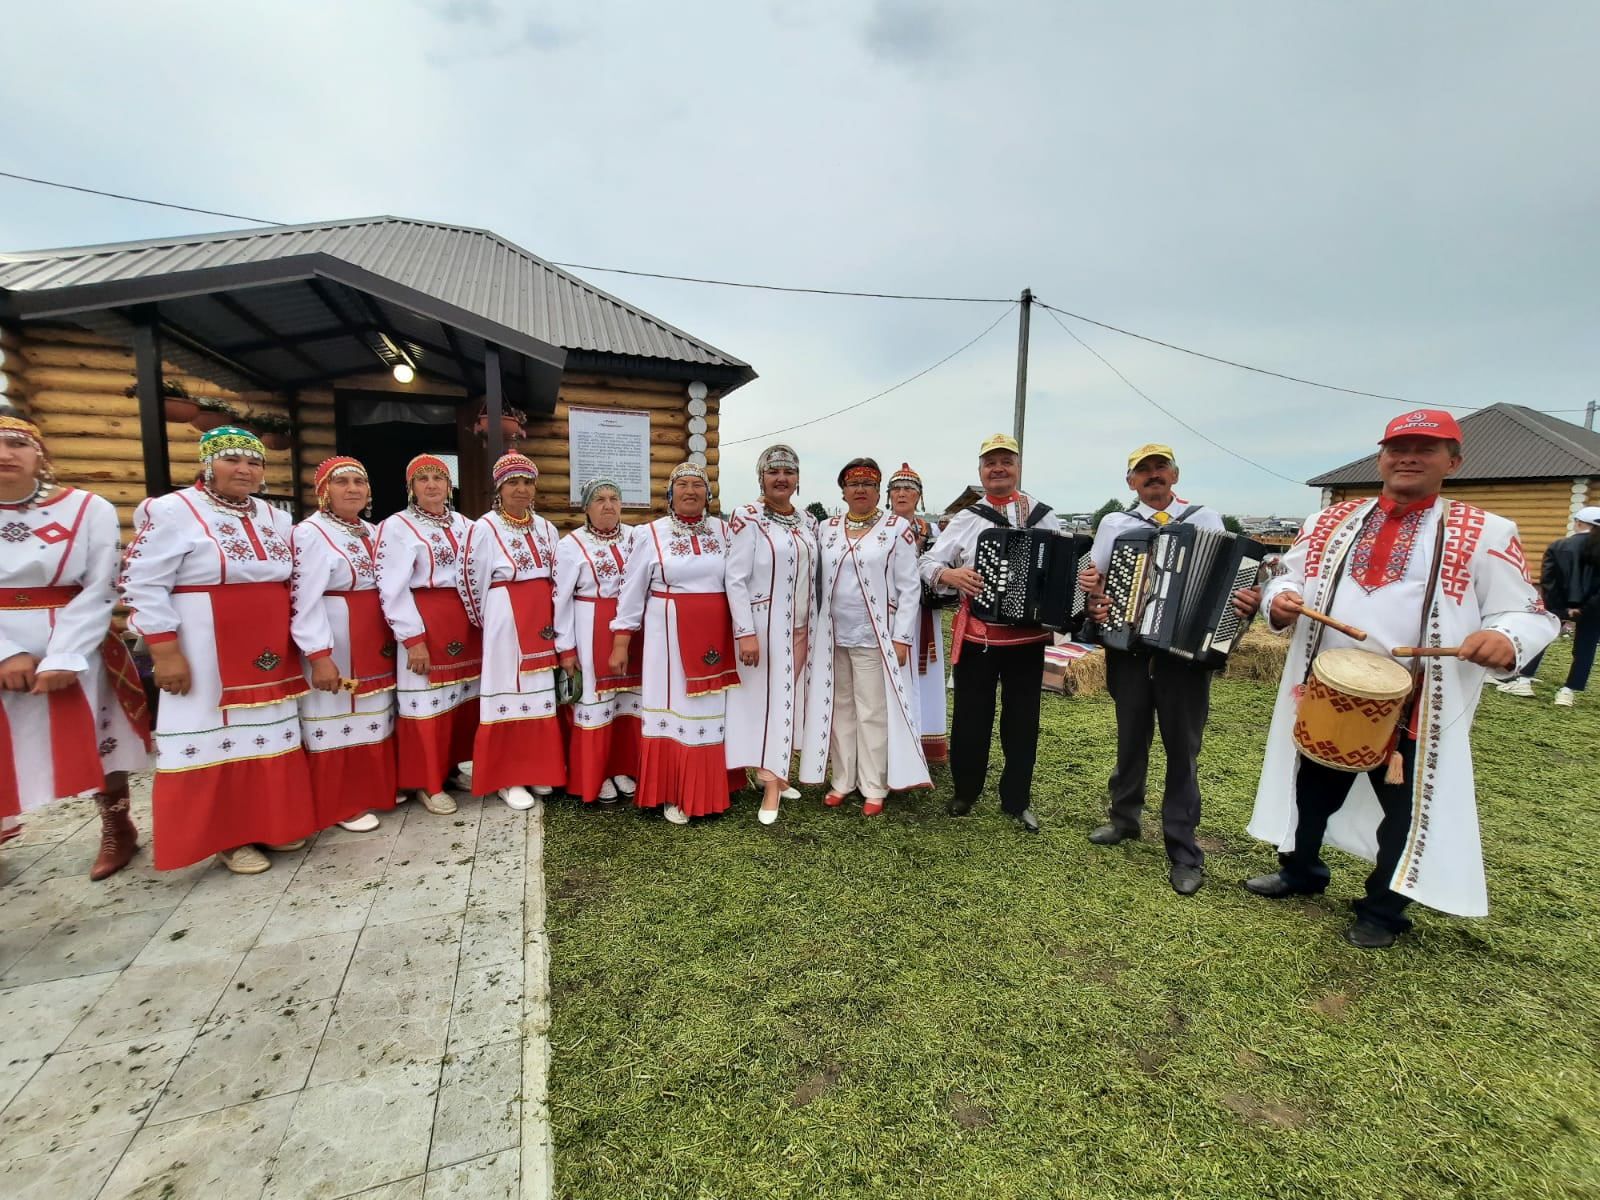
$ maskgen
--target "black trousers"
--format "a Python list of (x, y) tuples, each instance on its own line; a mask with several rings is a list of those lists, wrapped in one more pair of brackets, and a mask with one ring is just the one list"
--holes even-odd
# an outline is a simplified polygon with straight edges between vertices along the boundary
[(1107, 648), (1105, 652), (1108, 689), (1113, 697), (1117, 720), (1117, 762), (1109, 781), (1109, 817), (1112, 824), (1128, 832), (1138, 831), (1144, 803), (1150, 750), (1158, 722), (1166, 755), (1166, 772), (1162, 804), (1163, 837), (1168, 858), (1175, 865), (1202, 866), (1205, 858), (1194, 837), (1201, 814), (1201, 799), (1197, 777), (1197, 764), (1208, 714), (1212, 672), (1187, 661), (1164, 654), (1136, 654)]
[[(1378, 828), (1376, 864), (1365, 883), (1365, 896), (1354, 903), (1357, 917), (1395, 932), (1405, 932), (1412, 924), (1403, 914), (1411, 900), (1388, 888), (1410, 832), (1416, 742), (1410, 738), (1402, 738), (1399, 747), (1405, 766), (1405, 785), (1385, 784), (1386, 764), (1367, 772), (1383, 811)], [(1343, 805), (1356, 777), (1354, 773), (1335, 770), (1307, 760), (1303, 755), (1298, 758), (1296, 793), (1298, 812), (1294, 851), (1280, 854), (1280, 870), (1286, 882), (1297, 891), (1315, 894), (1325, 891), (1332, 875), (1319, 854), (1329, 820)]]
[(987, 646), (966, 641), (954, 669), (954, 699), (950, 744), (950, 764), (955, 799), (973, 803), (981, 794), (987, 774), (996, 710), (996, 688), (1000, 699), (1000, 739), (1004, 762), (999, 787), (1002, 810), (1015, 816), (1028, 808), (1038, 741), (1045, 645)]

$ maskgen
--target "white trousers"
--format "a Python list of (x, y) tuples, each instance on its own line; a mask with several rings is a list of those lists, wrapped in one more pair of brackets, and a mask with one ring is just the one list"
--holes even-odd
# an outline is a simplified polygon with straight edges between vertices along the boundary
[(876, 647), (833, 647), (833, 722), (831, 744), (832, 781), (830, 790), (841, 795), (859, 789), (865, 800), (884, 799), (888, 794), (888, 709), (882, 656)]

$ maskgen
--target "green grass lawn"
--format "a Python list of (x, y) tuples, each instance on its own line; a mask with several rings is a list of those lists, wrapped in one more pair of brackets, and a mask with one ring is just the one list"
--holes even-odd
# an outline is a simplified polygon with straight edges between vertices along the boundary
[[(866, 822), (855, 805), (827, 811), (815, 790), (761, 828), (750, 793), (724, 818), (681, 829), (629, 812), (554, 806), (546, 818), (553, 1010), (551, 1087), (559, 1194), (566, 1198), (635, 1197), (1600, 1197), (1600, 691), (1570, 711), (1549, 704), (1569, 660), (1566, 641), (1549, 654), (1538, 702), (1486, 693), (1474, 734), (1492, 916), (1473, 922), (1415, 908), (1417, 930), (1391, 952), (1358, 951), (1338, 937), (1368, 866), (1334, 852), (1334, 885), (1321, 901), (1262, 902), (1237, 883), (1275, 865), (1271, 850), (1245, 835), (1274, 689), (1264, 684), (1218, 680), (1201, 772), (1209, 882), (1193, 899), (1171, 893), (1158, 834), (1111, 850), (1089, 846), (1084, 834), (1101, 819), (1115, 742), (1110, 699), (1046, 697), (1034, 802), (1046, 832), (1030, 839), (1001, 816), (991, 788), (972, 818), (947, 819), (948, 780)], [(1160, 794), (1159, 740), (1150, 790)]]

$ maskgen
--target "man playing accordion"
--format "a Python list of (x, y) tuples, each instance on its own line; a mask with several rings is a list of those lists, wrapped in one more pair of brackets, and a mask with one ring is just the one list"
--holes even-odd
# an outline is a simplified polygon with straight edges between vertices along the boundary
[(1031, 785), (1037, 747), (1045, 647), (1052, 635), (1039, 626), (1000, 626), (981, 621), (970, 613), (970, 600), (984, 590), (984, 580), (973, 566), (979, 534), (998, 526), (1059, 532), (1059, 521), (1050, 508), (1018, 490), (1022, 462), (1018, 442), (1007, 434), (994, 434), (980, 446), (979, 477), (985, 492), (984, 500), (955, 516), (920, 563), (921, 578), (938, 591), (962, 596), (952, 632), (954, 703), (950, 743), (950, 761), (954, 794), (946, 809), (952, 816), (964, 816), (972, 809), (985, 782), (996, 710), (996, 687), (1001, 695), (1001, 746), (1005, 762), (999, 784), (1002, 809), (1027, 832), (1037, 833), (1041, 827), (1031, 808)]
[[(1107, 685), (1114, 702), (1118, 726), (1116, 767), (1109, 780), (1109, 819), (1088, 835), (1092, 843), (1109, 846), (1141, 836), (1140, 820), (1144, 802), (1150, 748), (1158, 721), (1168, 762), (1162, 801), (1162, 825), (1171, 885), (1179, 895), (1191, 895), (1202, 886), (1204, 856), (1194, 836), (1202, 810), (1196, 765), (1208, 716), (1212, 668), (1168, 654), (1105, 648)], [(1126, 511), (1108, 513), (1100, 522), (1091, 552), (1092, 564), (1080, 574), (1080, 584), (1089, 595), (1088, 612), (1095, 620), (1105, 619), (1111, 607), (1103, 586), (1117, 536), (1136, 528), (1184, 523), (1203, 529), (1223, 531), (1222, 517), (1213, 510), (1187, 502), (1173, 492), (1180, 476), (1173, 449), (1163, 444), (1145, 444), (1129, 454), (1126, 481), (1138, 498)], [(1234, 609), (1246, 619), (1259, 608), (1260, 590), (1247, 588), (1234, 596)]]

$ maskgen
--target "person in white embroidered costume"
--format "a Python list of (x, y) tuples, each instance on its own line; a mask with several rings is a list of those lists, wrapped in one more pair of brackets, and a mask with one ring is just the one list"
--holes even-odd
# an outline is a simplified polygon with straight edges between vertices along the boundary
[[(1310, 517), (1262, 593), (1273, 629), (1294, 626), (1248, 832), (1279, 847), (1280, 871), (1246, 880), (1246, 889), (1268, 898), (1321, 893), (1330, 879), (1319, 852), (1324, 840), (1375, 863), (1345, 937), (1358, 947), (1385, 948), (1411, 925), (1403, 910), (1413, 901), (1456, 915), (1486, 916), (1487, 896), (1478, 825), (1469, 732), (1486, 674), (1507, 677), (1545, 648), (1560, 629), (1530, 581), (1516, 526), (1509, 520), (1439, 495), (1441, 486), (1462, 464), (1459, 425), (1447, 412), (1422, 410), (1393, 419), (1382, 437), (1376, 466), (1384, 486), (1378, 499), (1340, 502)], [(1317, 652), (1357, 646), (1341, 633), (1297, 617), (1302, 607), (1318, 610), (1369, 634), (1360, 649), (1388, 655), (1396, 646), (1458, 647), (1454, 655), (1408, 659), (1415, 673), (1409, 714), (1405, 708), (1388, 763), (1364, 774), (1339, 770), (1299, 754), (1294, 734), (1299, 697)]]
[(153, 789), (154, 861), (161, 871), (183, 867), (214, 854), (234, 873), (257, 873), (271, 866), (256, 844), (275, 850), (297, 850), (317, 827), (299, 723), (298, 698), (308, 690), (290, 634), (291, 517), (251, 496), (264, 479), (265, 449), (253, 433), (225, 425), (204, 434), (199, 447), (204, 479), (193, 487), (142, 501), (136, 511), (136, 536), (126, 555), (121, 587), (132, 627), (143, 636), (152, 655), (155, 682), (165, 694), (156, 716), (157, 770)]
[(566, 782), (565, 748), (558, 716), (554, 673), (558, 660), (554, 584), (559, 538), (552, 524), (532, 511), (538, 469), (525, 455), (514, 452), (503, 455), (493, 466), (494, 510), (474, 522), (468, 532), (458, 587), (470, 620), (483, 631), (483, 666), (480, 684), (479, 723), (473, 750), (473, 789), (480, 796), (496, 792), (511, 809), (524, 810)]
[(987, 775), (995, 721), (997, 686), (1001, 695), (1000, 740), (1004, 763), (998, 787), (1002, 810), (1016, 820), (1023, 831), (1037, 834), (1041, 826), (1031, 807), (1031, 786), (1037, 751), (1045, 647), (1053, 636), (1038, 626), (991, 625), (971, 615), (970, 598), (982, 591), (982, 578), (972, 566), (979, 534), (995, 525), (1060, 532), (1060, 522), (1050, 506), (1019, 490), (1022, 465), (1019, 443), (1012, 436), (998, 432), (980, 445), (978, 468), (985, 499), (953, 516), (935, 545), (924, 554), (919, 565), (923, 581), (942, 594), (962, 597), (952, 625), (951, 657), (954, 686), (950, 760), (953, 794), (946, 807), (951, 816), (967, 816), (982, 791)]
[[(907, 670), (911, 707), (919, 727), (925, 759), (930, 764), (948, 762), (949, 754), (944, 639), (939, 609), (943, 600), (932, 588), (924, 586), (922, 594), (917, 631), (911, 666)], [(906, 463), (889, 477), (887, 488), (891, 511), (912, 526), (918, 558), (934, 544), (941, 531), (939, 524), (916, 514), (924, 500), (921, 476)]]
[(757, 473), (762, 502), (743, 506), (730, 517), (727, 589), (739, 659), (740, 688), (729, 697), (727, 712), (727, 763), (730, 769), (754, 769), (764, 794), (757, 818), (765, 825), (776, 821), (781, 798), (798, 798), (800, 792), (789, 787), (793, 753), (798, 747), (811, 618), (816, 590), (816, 538), (814, 517), (793, 505), (799, 482), (799, 459), (791, 446), (775, 444), (757, 458)]
[(639, 808), (663, 808), (666, 819), (675, 824), (727, 810), (734, 774), (727, 769), (724, 749), (726, 690), (739, 684), (725, 581), (728, 523), (706, 513), (710, 485), (704, 468), (688, 461), (673, 469), (668, 482), (668, 514), (641, 528), (624, 571), (608, 669), (613, 676), (627, 673), (632, 640), (642, 632), (648, 650), (642, 665), (641, 757), (635, 803)]
[(883, 513), (879, 506), (881, 471), (871, 458), (857, 458), (846, 465), (837, 476), (848, 510), (818, 529), (820, 596), (813, 626), (815, 640), (806, 682), (800, 778), (808, 784), (820, 783), (831, 761), (831, 782), (823, 803), (835, 808), (854, 790), (863, 795), (863, 816), (880, 814), (889, 792), (931, 786), (906, 681), (919, 613), (920, 593), (914, 531), (903, 518)]
[(413, 457), (406, 470), (409, 505), (380, 523), (375, 557), (380, 599), (386, 619), (398, 643), (396, 696), (397, 786), (403, 793), (415, 793), (430, 813), (454, 814), (458, 806), (445, 786), (457, 765), (471, 758), (478, 719), (477, 700), (481, 667), (481, 633), (470, 621), (457, 588), (460, 555), (471, 523), (449, 505), (450, 474), (442, 459), (426, 454)]
[(629, 644), (633, 660), (623, 676), (610, 676), (611, 624), (616, 614), (624, 567), (640, 532), (621, 523), (622, 497), (620, 485), (609, 477), (596, 477), (584, 483), (580, 492), (586, 523), (561, 539), (557, 553), (556, 588), (557, 643), (564, 669), (581, 675), (581, 693), (572, 706), (567, 745), (567, 791), (586, 803), (612, 804), (635, 793), (640, 751), (640, 673), (643, 638), (636, 638)]
[(291, 581), (292, 634), (305, 660), (311, 689), (300, 700), (300, 717), (319, 829), (336, 823), (356, 833), (377, 829), (380, 823), (372, 810), (391, 810), (396, 802), (396, 751), (394, 737), (395, 642), (382, 613), (374, 559), (376, 528), (362, 518), (371, 501), (370, 481), (363, 465), (354, 458), (335, 456), (322, 461), (313, 475), (319, 510), (296, 526), (293, 533), (294, 569)]
[(23, 418), (0, 414), (0, 845), (21, 833), (20, 816), (51, 801), (93, 791), (101, 819), (103, 838), (89, 877), (98, 881), (120, 870), (137, 850), (137, 832), (128, 812), (127, 771), (145, 768), (151, 747), (146, 702), (126, 647), (110, 631), (118, 558), (118, 521), (112, 504), (95, 494), (55, 485), (40, 432)]

